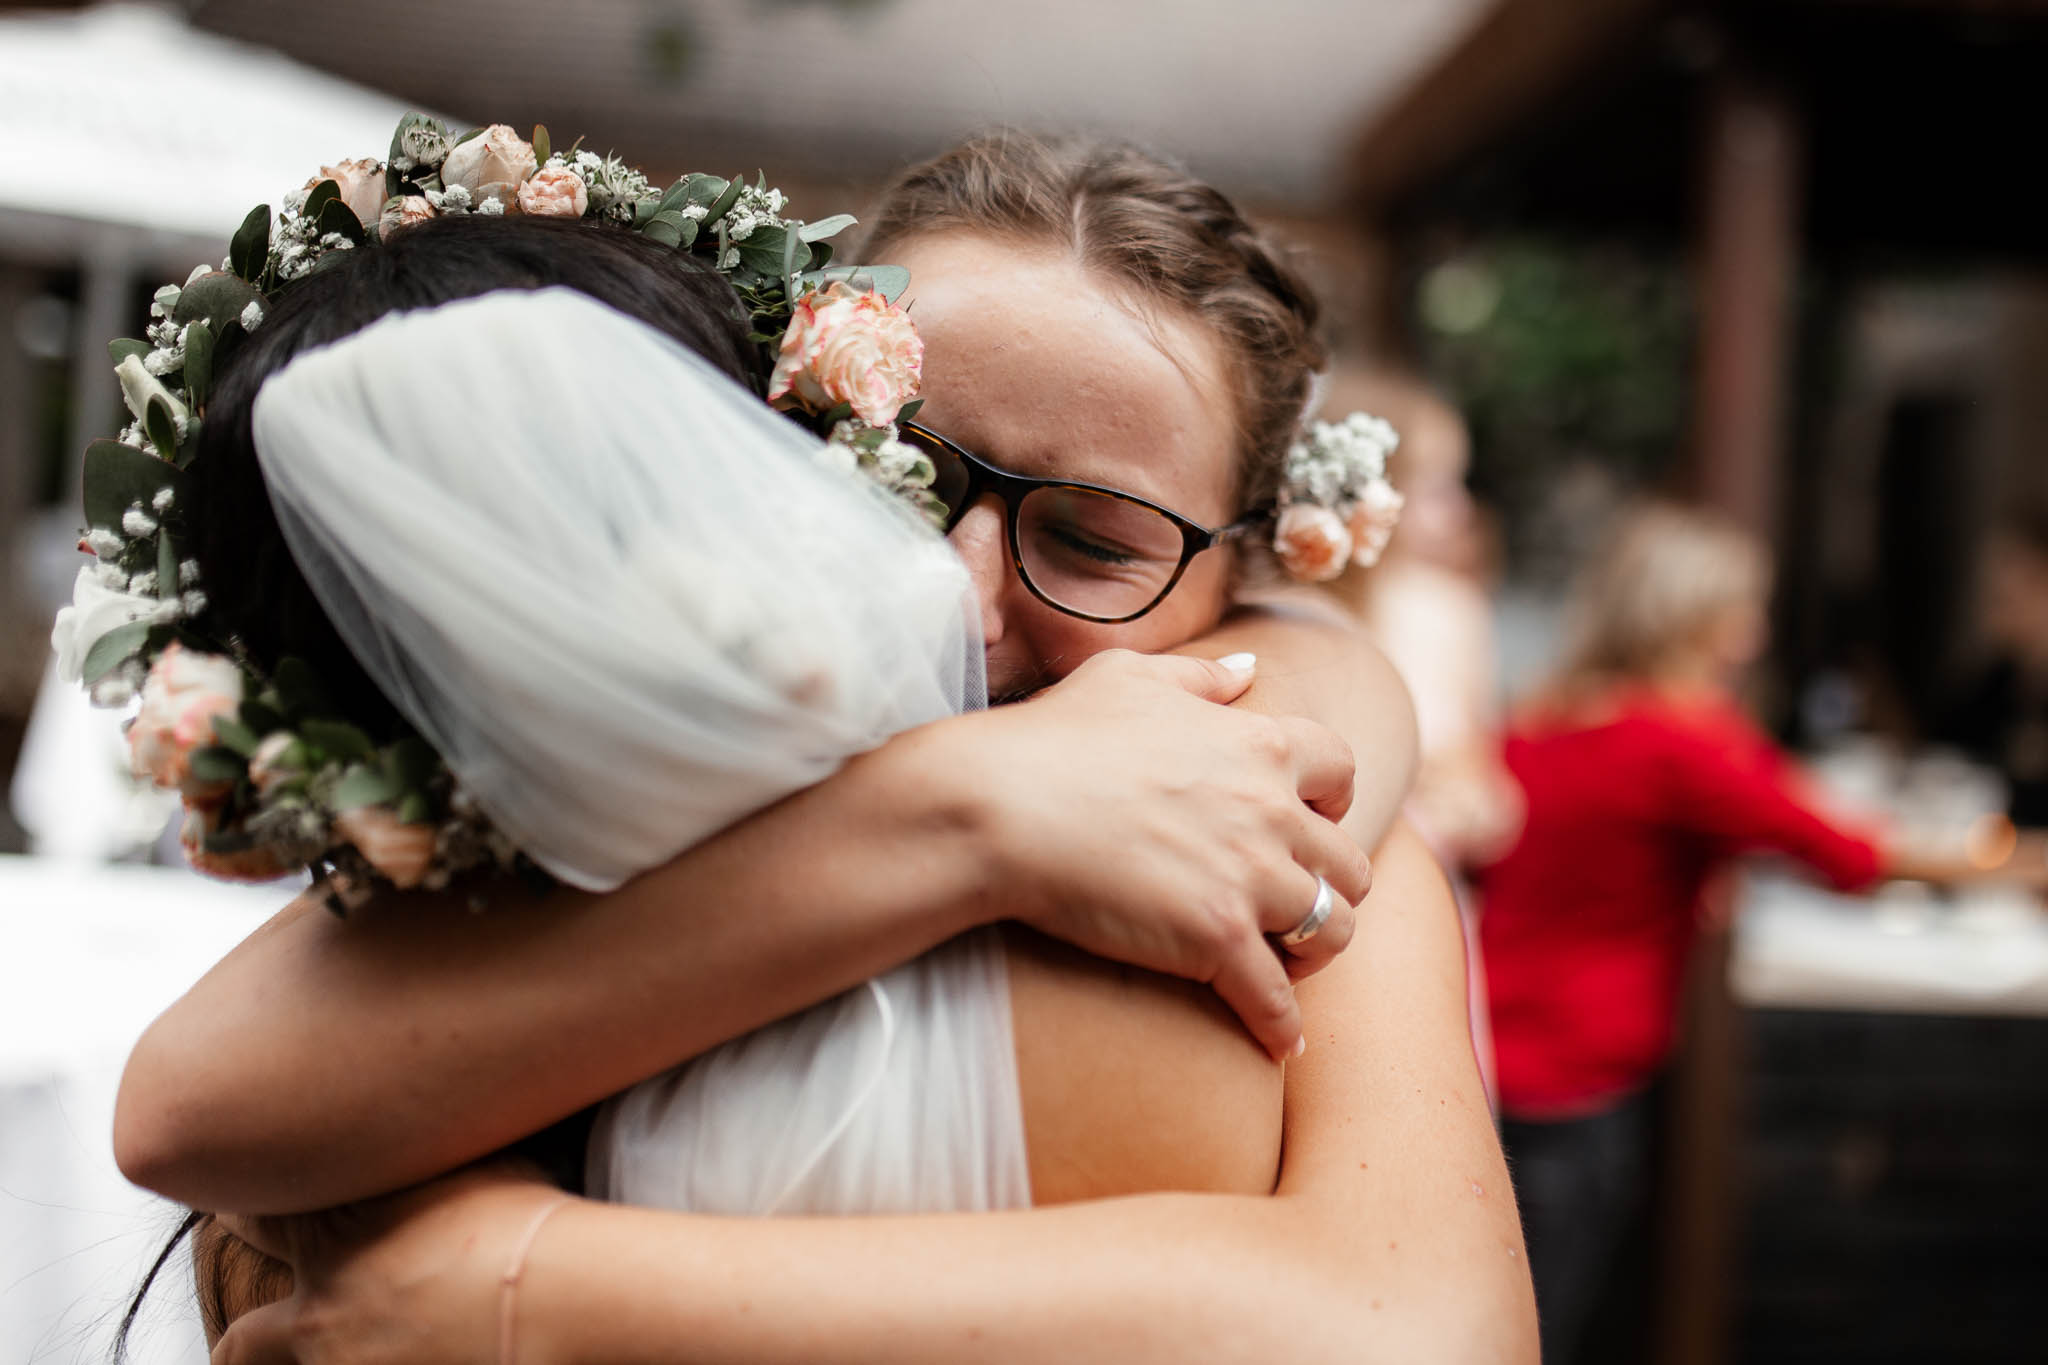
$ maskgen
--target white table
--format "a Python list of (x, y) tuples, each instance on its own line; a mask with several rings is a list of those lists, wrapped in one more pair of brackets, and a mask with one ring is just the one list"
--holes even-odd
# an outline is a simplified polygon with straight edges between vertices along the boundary
[[(0, 1363), (58, 1362), (103, 1365), (109, 1358), (111, 1334), (133, 1290), (182, 1211), (127, 1184), (113, 1164), (109, 1138), (115, 1089), (126, 1054), (148, 1023), (224, 953), (294, 893), (291, 885), (249, 888), (210, 882), (180, 868), (106, 866), (0, 855)], [(206, 1360), (190, 1298), (188, 1264), (175, 1258), (139, 1324), (130, 1352), (134, 1365), (188, 1365)]]
[(1738, 911), (1729, 971), (1730, 989), (1741, 1004), (1757, 1007), (2029, 1016), (2048, 1016), (2048, 917), (2025, 893), (1985, 890), (1942, 903), (1917, 888), (1892, 888), (1873, 897), (1846, 897), (1780, 876), (1760, 875), (1750, 880)]

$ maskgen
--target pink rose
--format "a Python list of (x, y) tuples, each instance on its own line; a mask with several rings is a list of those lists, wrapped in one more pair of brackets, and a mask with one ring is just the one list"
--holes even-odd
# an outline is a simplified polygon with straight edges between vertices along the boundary
[(378, 221), (379, 236), (387, 236), (397, 230), (412, 226), (438, 216), (438, 212), (424, 196), (412, 195), (392, 200), (386, 204)]
[(518, 205), (517, 190), (536, 171), (538, 165), (533, 147), (506, 125), (495, 123), (449, 152), (439, 171), (444, 188), (460, 186), (469, 192), (473, 207), (487, 199), (497, 199), (509, 209)]
[[(336, 181), (342, 201), (366, 228), (379, 221), (386, 198), (384, 168), (382, 163), (373, 159), (356, 159), (321, 168), (319, 179)], [(309, 189), (318, 183), (317, 179), (308, 185)]]
[(547, 168), (538, 171), (518, 187), (517, 200), (521, 212), (530, 215), (581, 218), (588, 208), (588, 190), (581, 176), (565, 168)]
[(1353, 544), (1352, 561), (1362, 567), (1370, 567), (1380, 560), (1398, 523), (1405, 499), (1382, 477), (1367, 484), (1358, 499), (1350, 516), (1348, 528)]
[(877, 292), (860, 290), (841, 280), (800, 299), (781, 343), (768, 394), (769, 401), (779, 407), (801, 406), (822, 411), (846, 402), (862, 421), (877, 427), (894, 421), (897, 411), (920, 392), (923, 344), (908, 314)]
[(436, 831), (431, 825), (401, 823), (394, 812), (382, 806), (367, 806), (339, 814), (334, 821), (335, 832), (355, 846), (373, 868), (400, 889), (410, 889), (423, 881), (435, 853)]
[(164, 649), (152, 666), (143, 687), (141, 709), (127, 732), (133, 773), (151, 777), (159, 787), (181, 789), (191, 798), (219, 793), (218, 783), (203, 783), (191, 777), (189, 766), (192, 751), (217, 743), (212, 724), (216, 717), (235, 715), (244, 696), (241, 670), (227, 658), (190, 651), (175, 641)]
[(1340, 575), (1352, 554), (1351, 537), (1343, 521), (1332, 511), (1317, 504), (1297, 503), (1286, 507), (1280, 512), (1273, 545), (1284, 566), (1293, 577), (1306, 581), (1324, 581)]
[(201, 874), (224, 880), (258, 882), (273, 880), (302, 870), (295, 865), (284, 862), (275, 845), (258, 844), (250, 848), (228, 852), (208, 851), (204, 845), (204, 838), (219, 829), (219, 808), (217, 804), (188, 800), (185, 804), (185, 818), (180, 834), (181, 844), (191, 866)]

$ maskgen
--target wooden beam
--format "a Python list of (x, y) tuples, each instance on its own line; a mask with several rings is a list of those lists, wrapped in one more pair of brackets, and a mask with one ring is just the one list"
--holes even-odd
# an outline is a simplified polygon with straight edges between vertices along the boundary
[(1737, 69), (1724, 69), (1708, 88), (1705, 108), (1699, 255), (1700, 328), (1690, 483), (1699, 499), (1770, 541), (1777, 521), (1778, 481), (1784, 449), (1802, 178), (1801, 118), (1788, 96), (1773, 84)]
[(1669, 0), (1499, 0), (1460, 42), (1365, 128), (1350, 152), (1345, 196), (1352, 205), (1369, 213), (1382, 211), (1562, 91), (1594, 67), (1614, 46), (1671, 5)]

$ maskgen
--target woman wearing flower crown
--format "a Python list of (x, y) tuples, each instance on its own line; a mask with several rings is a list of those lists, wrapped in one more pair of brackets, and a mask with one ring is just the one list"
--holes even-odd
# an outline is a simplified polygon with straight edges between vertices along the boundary
[[(1198, 662), (1091, 656), (1112, 645), (1258, 651), (1266, 706), (1322, 708), (1354, 742), (1404, 745), (1397, 701), (1327, 686), (1351, 649), (1298, 624), (1223, 618), (1232, 576), (1226, 529), (1273, 500), (1314, 355), (1306, 301), (1220, 196), (1150, 161), (1012, 140), (971, 145), (906, 178), (883, 215), (876, 244), (912, 268), (929, 403), (895, 438), (925, 456), (976, 591), (990, 690), (1007, 695), (1068, 675), (1031, 702), (922, 727), (600, 900), (503, 901), (475, 919), (377, 897), (336, 923), (310, 902), (246, 945), (144, 1040), (122, 1099), (123, 1161), (147, 1182), (205, 1204), (261, 1210), (326, 1204), (443, 1170), (979, 922), (1019, 918), (1116, 957), (1202, 976), (1233, 969), (1246, 1016), (1280, 1052), (1295, 1034), (1282, 976), (1220, 950), (1185, 921), (1227, 911), (1243, 936), (1294, 930), (1295, 964), (1320, 964), (1346, 928), (1317, 873), (1361, 895), (1360, 867), (1298, 810), (1298, 796), (1340, 813), (1348, 771), (1311, 727), (1254, 721), (1219, 707), (1244, 681)], [(1008, 944), (1016, 1083), (1033, 1203), (1178, 1189), (1236, 1193), (1220, 1200), (1174, 1195), (977, 1220), (877, 1219), (746, 1224), (560, 1202), (546, 1188), (489, 1176), (439, 1186), (369, 1245), (296, 1244), (312, 1303), (253, 1316), (226, 1340), (230, 1358), (265, 1358), (269, 1331), (296, 1323), (301, 1359), (661, 1355), (676, 1342), (712, 1357), (1039, 1356), (1109, 1348), (1122, 1359), (1217, 1354), (1454, 1359), (1525, 1343), (1528, 1308), (1513, 1215), (1464, 1037), (1456, 929), (1428, 861), (1400, 838), (1384, 853), (1366, 942), (1302, 989), (1314, 1046), (1284, 1076), (1181, 991), (1078, 962), (1025, 936)], [(823, 710), (847, 676), (775, 650), (786, 638), (744, 614), (704, 627), (788, 702)], [(711, 1057), (638, 1118), (695, 1114)], [(611, 394), (518, 391), (520, 412), (572, 401), (603, 426)], [(1016, 1203), (1017, 1182), (986, 1169), (959, 1177), (992, 1207)], [(453, 336), (427, 323), (385, 358), (426, 355)], [(278, 501), (316, 522), (331, 480)], [(370, 393), (311, 367), (297, 373), (328, 396)], [(409, 653), (379, 690), (404, 695), (419, 680)], [(375, 574), (335, 544), (334, 579)], [(404, 712), (470, 731), (415, 695)], [(692, 1311), (746, 1297), (755, 1313)], [(1348, 822), (1371, 833), (1391, 801)], [(901, 460), (879, 441), (853, 461)], [(872, 1112), (864, 1082), (845, 1113)]]

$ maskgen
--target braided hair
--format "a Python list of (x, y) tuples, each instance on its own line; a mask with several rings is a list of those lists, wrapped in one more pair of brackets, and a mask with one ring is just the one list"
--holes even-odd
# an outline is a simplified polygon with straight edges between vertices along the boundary
[(1223, 342), (1232, 373), (1239, 455), (1236, 497), (1240, 513), (1269, 507), (1327, 352), (1317, 332), (1320, 308), (1309, 286), (1224, 194), (1179, 167), (1131, 144), (1083, 137), (1043, 139), (1010, 130), (980, 135), (900, 174), (884, 192), (864, 251), (869, 260), (920, 236), (951, 231), (969, 231), (1072, 251), (1091, 269), (1144, 301), (1164, 303), (1208, 327)]

